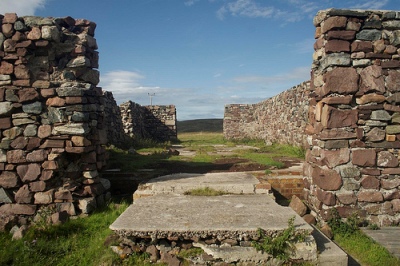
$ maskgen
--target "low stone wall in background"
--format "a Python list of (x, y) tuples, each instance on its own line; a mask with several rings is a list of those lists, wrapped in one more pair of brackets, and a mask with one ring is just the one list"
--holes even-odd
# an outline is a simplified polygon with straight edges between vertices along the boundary
[(132, 139), (151, 139), (163, 142), (177, 139), (176, 113), (176, 109), (174, 105), (160, 106), (161, 105), (142, 106), (131, 101), (129, 101), (120, 105), (121, 114), (124, 131), (127, 136)]
[(256, 104), (230, 104), (225, 106), (224, 119), (224, 137), (228, 139), (260, 139), (264, 140), (268, 143), (278, 143), (289, 144), (297, 146), (306, 146), (306, 137), (304, 133), (308, 120), (309, 93), (310, 89), (309, 82), (304, 82), (296, 86), (264, 101)]

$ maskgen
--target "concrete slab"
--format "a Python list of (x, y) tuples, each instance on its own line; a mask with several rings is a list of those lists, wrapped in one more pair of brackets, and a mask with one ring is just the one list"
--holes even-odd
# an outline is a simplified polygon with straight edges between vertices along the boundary
[(325, 266), (348, 266), (348, 255), (344, 251), (328, 238), (320, 231), (315, 227), (313, 226), (314, 230), (312, 233), (312, 235), (316, 241), (319, 254), (318, 255), (318, 265)]
[(177, 195), (156, 195), (152, 197), (143, 198), (135, 201), (109, 228), (125, 236), (146, 237), (150, 236), (154, 239), (160, 239), (173, 236), (183, 237), (185, 239), (191, 239), (195, 237), (205, 238), (210, 237), (222, 239), (238, 239), (243, 238), (258, 239), (257, 229), (261, 228), (265, 230), (267, 234), (272, 234), (285, 229), (290, 218), (296, 216), (294, 223), (297, 230), (310, 232), (314, 230), (299, 216), (290, 208), (278, 205), (269, 195), (231, 195), (208, 197)]
[(383, 246), (391, 253), (395, 256), (399, 258), (400, 258), (400, 228), (398, 227), (382, 227), (378, 230), (371, 230), (367, 228), (362, 228), (363, 232), (377, 242)]
[[(151, 180), (144, 184), (139, 185), (138, 189), (134, 195), (134, 199), (137, 199), (146, 196), (161, 194), (169, 194), (182, 195), (187, 191), (198, 188), (203, 188), (208, 187), (217, 190), (225, 191), (232, 194), (255, 194), (257, 184), (259, 184), (259, 180), (251, 174), (243, 172), (233, 172), (231, 173), (218, 173), (196, 174), (182, 173), (163, 176)], [(257, 192), (264, 193), (268, 193), (268, 191), (263, 191), (257, 190)]]

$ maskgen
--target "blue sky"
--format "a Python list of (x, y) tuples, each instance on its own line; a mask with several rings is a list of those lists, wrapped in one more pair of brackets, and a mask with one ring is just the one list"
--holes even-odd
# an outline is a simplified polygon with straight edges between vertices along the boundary
[(146, 106), (150, 101), (148, 93), (155, 94), (152, 104), (176, 104), (178, 120), (206, 118), (223, 118), (224, 104), (235, 103), (256, 103), (279, 93), (309, 79), (312, 59), (315, 28), (311, 22), (318, 10), (329, 8), (346, 8), (400, 10), (399, 0), (314, 0), (129, 0), (0, 0), (0, 14), (15, 12), (20, 16), (33, 15), (48, 17), (68, 17), (89, 19), (97, 24), (95, 36), (99, 45), (101, 81), (99, 85), (105, 90), (112, 91), (119, 104), (130, 100)]

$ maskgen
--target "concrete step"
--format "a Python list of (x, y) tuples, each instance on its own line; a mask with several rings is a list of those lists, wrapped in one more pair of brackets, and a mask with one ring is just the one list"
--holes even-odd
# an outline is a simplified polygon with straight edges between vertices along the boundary
[[(330, 255), (336, 245), (319, 234), (290, 208), (278, 205), (269, 193), (268, 184), (263, 184), (251, 174), (241, 173), (185, 174), (183, 173), (155, 178), (146, 183), (140, 185), (134, 196), (134, 203), (109, 227), (132, 246), (142, 246), (165, 255), (165, 251), (173, 257), (178, 249), (193, 246), (202, 248), (207, 257), (203, 255), (191, 259), (193, 263), (203, 265), (212, 265), (219, 262), (230, 263), (240, 263), (248, 265), (275, 265), (280, 263), (268, 254), (258, 251), (252, 246), (252, 242), (260, 240), (259, 232), (260, 228), (268, 236), (274, 237), (287, 228), (289, 219), (294, 217), (295, 234), (303, 233), (307, 235), (304, 242), (296, 243), (295, 252), (291, 253), (291, 259), (310, 261), (319, 265), (346, 265), (347, 257), (345, 253), (336, 252)], [(220, 196), (192, 196), (184, 195), (187, 190), (206, 187), (225, 191), (232, 194)], [(340, 264), (330, 264), (332, 260)]]
[(317, 244), (318, 252), (318, 265), (325, 266), (348, 266), (348, 255), (339, 247), (314, 226), (313, 225), (314, 230), (313, 230), (312, 234)]
[[(242, 262), (265, 263), (272, 259), (268, 254), (259, 254), (259, 256), (249, 256), (247, 252), (259, 253), (252, 247), (250, 242), (259, 240), (258, 230), (262, 229), (267, 236), (273, 236), (286, 229), (290, 218), (295, 217), (294, 224), (296, 228), (296, 233), (304, 233), (310, 236), (313, 229), (299, 216), (291, 208), (279, 206), (269, 195), (229, 195), (210, 197), (178, 195), (159, 194), (137, 200), (109, 227), (121, 236), (140, 241), (156, 243), (163, 241), (170, 243), (174, 241), (190, 242), (192, 245), (201, 247), (207, 253), (216, 259), (220, 259), (228, 263), (232, 263), (232, 256), (221, 255), (222, 250), (236, 253), (235, 258), (247, 258)], [(292, 254), (292, 258), (313, 261), (317, 260), (317, 248), (313, 237), (308, 237), (306, 241), (297, 244), (296, 252)], [(243, 251), (243, 255), (236, 255)]]
[(148, 182), (139, 185), (133, 196), (134, 200), (144, 197), (160, 194), (168, 194), (183, 195), (184, 193), (193, 189), (208, 187), (217, 190), (223, 191), (230, 194), (271, 194), (271, 187), (267, 184), (260, 184), (259, 180), (251, 174), (243, 172), (231, 172), (229, 173), (218, 173), (196, 174), (182, 173), (163, 176), (153, 179)]

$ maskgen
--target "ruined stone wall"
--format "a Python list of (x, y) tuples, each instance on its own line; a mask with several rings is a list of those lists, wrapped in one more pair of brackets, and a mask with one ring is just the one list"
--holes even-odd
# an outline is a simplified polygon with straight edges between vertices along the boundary
[(254, 139), (262, 139), (269, 143), (274, 143), (274, 142), (294, 145), (299, 146), (305, 146), (306, 142), (306, 137), (304, 133), (308, 118), (309, 92), (309, 82), (304, 82), (288, 90), (257, 104), (231, 104), (225, 106), (224, 121), (224, 137), (228, 139), (241, 139), (245, 138)]
[(167, 141), (177, 139), (176, 113), (176, 109), (174, 105), (160, 106), (156, 105), (146, 106), (142, 106), (129, 100), (128, 102), (121, 104), (120, 107), (124, 131), (131, 139), (153, 139), (159, 141)]
[(104, 126), (104, 106), (102, 106), (102, 90), (96, 86), (99, 81), (97, 44), (94, 37), (95, 23), (80, 19), (76, 20), (70, 17), (60, 18), (19, 17), (15, 14), (0, 15), (1, 28), (0, 37), (0, 212), (1, 227), (18, 215), (20, 224), (43, 207), (52, 208), (59, 214), (75, 215), (81, 212), (88, 213), (100, 203), (104, 202), (104, 193), (109, 187), (109, 182), (99, 177), (98, 170), (103, 167), (105, 159), (105, 150), (103, 146), (106, 142), (107, 132)]
[(126, 144), (129, 139), (128, 135), (124, 131), (124, 125), (122, 121), (121, 109), (117, 104), (112, 93), (108, 91), (103, 91), (102, 105), (104, 106), (104, 126), (107, 131), (107, 144), (115, 146), (121, 148), (126, 148)]
[(400, 218), (400, 170), (399, 166), (400, 128), (400, 12), (388, 11), (361, 11), (332, 9), (319, 12), (313, 21), (316, 27), (314, 60), (312, 68), (310, 118), (310, 125), (306, 126), (309, 137), (310, 148), (307, 153), (304, 171), (306, 192), (305, 196), (313, 210), (323, 219), (328, 219), (332, 208), (336, 208), (342, 217), (347, 217), (355, 212), (373, 223), (381, 225), (399, 224)]

